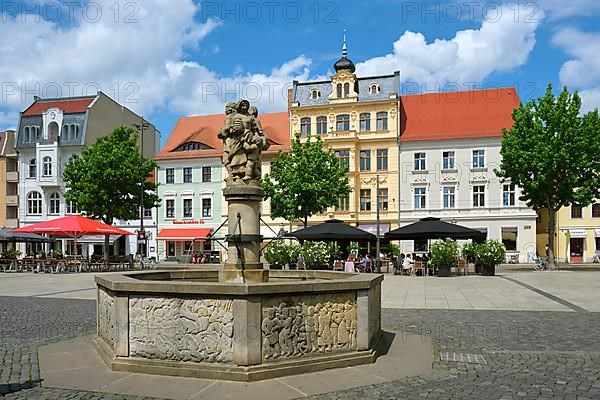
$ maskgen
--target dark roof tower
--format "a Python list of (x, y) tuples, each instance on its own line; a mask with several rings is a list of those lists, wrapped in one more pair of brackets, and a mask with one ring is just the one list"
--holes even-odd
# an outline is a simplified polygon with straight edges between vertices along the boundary
[(342, 57), (334, 64), (334, 68), (336, 72), (336, 73), (341, 71), (342, 70), (349, 70), (353, 73), (354, 73), (356, 68), (354, 64), (347, 56), (346, 32), (344, 29), (344, 38), (342, 50)]

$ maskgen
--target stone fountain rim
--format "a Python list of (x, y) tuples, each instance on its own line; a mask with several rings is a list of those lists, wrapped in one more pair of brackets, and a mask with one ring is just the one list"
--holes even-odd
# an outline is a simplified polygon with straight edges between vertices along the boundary
[(321, 280), (273, 281), (258, 283), (250, 283), (199, 282), (180, 280), (156, 280), (136, 279), (135, 275), (173, 274), (184, 273), (189, 275), (206, 276), (217, 271), (163, 270), (157, 270), (99, 275), (94, 276), (96, 284), (114, 292), (143, 293), (166, 293), (216, 295), (256, 295), (290, 293), (326, 293), (353, 290), (368, 290), (377, 285), (384, 279), (383, 274), (365, 274), (325, 271), (270, 271), (273, 278), (299, 277), (305, 274), (314, 279), (324, 279)]

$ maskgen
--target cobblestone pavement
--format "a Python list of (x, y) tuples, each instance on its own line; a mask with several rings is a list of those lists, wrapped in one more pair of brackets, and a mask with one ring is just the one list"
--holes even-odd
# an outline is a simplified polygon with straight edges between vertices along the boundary
[[(596, 399), (600, 397), (600, 313), (576, 312), (554, 312), (388, 309), (383, 311), (383, 328), (400, 332), (395, 340), (402, 340), (405, 335), (426, 335), (434, 337), (434, 374), (423, 378), (416, 377), (317, 396), (313, 399), (475, 399)], [(138, 397), (69, 390), (41, 388), (37, 358), (37, 345), (58, 340), (66, 340), (95, 330), (95, 305), (94, 301), (34, 298), (0, 297), (0, 393), (8, 399), (48, 399), (143, 399)], [(484, 356), (486, 364), (440, 361), (440, 355), (449, 352)]]

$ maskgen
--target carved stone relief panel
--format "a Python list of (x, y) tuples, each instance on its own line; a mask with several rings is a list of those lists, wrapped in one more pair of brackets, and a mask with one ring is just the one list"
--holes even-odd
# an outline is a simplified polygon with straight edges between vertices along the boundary
[(355, 350), (356, 346), (357, 314), (355, 293), (339, 293), (314, 296), (295, 296), (277, 297), (262, 301), (262, 354), (263, 360), (268, 360), (298, 357), (306, 355)]
[(99, 336), (112, 346), (114, 342), (114, 298), (111, 292), (102, 287), (99, 287), (98, 310), (98, 328)]
[(130, 356), (154, 359), (183, 361), (202, 362), (230, 363), (233, 359), (233, 300), (192, 298), (168, 298), (156, 296), (131, 296), (129, 302)]

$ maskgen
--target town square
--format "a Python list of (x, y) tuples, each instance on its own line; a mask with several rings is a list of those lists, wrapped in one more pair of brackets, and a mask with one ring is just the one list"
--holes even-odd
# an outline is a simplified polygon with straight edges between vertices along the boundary
[(600, 324), (600, 101), (598, 4), (585, 0), (564, 6), (550, 0), (505, 3), (483, 2), (219, 2), (188, 0), (133, 2), (34, 2), (14, 0), (0, 6), (3, 57), (0, 120), (0, 396), (10, 399), (359, 399), (516, 399), (591, 399), (600, 397), (600, 356), (597, 343)]

